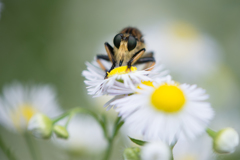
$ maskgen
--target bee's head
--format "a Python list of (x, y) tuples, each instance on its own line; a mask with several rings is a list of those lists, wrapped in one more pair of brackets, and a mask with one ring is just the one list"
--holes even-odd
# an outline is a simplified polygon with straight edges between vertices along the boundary
[(137, 45), (137, 39), (131, 35), (128, 35), (120, 33), (116, 35), (113, 40), (114, 44), (116, 48), (121, 49), (122, 47), (126, 47), (129, 52), (133, 50)]
[(134, 52), (134, 50), (136, 47), (138, 43), (137, 39), (133, 36), (130, 34), (124, 34), (120, 33), (116, 35), (113, 40), (114, 45), (116, 48), (118, 52), (117, 59), (117, 64), (118, 62), (120, 67), (124, 62), (129, 60), (131, 54), (128, 53), (130, 52)]

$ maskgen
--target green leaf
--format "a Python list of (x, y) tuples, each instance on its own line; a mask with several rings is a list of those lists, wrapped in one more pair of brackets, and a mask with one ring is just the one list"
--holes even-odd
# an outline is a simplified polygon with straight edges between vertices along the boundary
[(129, 137), (132, 142), (134, 142), (134, 143), (139, 145), (142, 146), (148, 142), (136, 139)]

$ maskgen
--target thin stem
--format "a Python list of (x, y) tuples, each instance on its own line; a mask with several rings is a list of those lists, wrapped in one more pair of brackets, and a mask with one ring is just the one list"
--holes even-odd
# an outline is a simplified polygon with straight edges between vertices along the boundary
[(96, 120), (96, 115), (92, 114), (94, 113), (86, 109), (78, 107), (77, 107), (75, 108), (74, 108), (64, 113), (58, 117), (54, 119), (53, 118), (53, 122), (54, 124), (66, 117), (70, 115), (73, 116), (74, 114), (81, 113), (86, 113), (92, 115)]
[(113, 139), (108, 139), (108, 147), (103, 160), (109, 160), (110, 158), (111, 153), (113, 146)]
[(109, 160), (111, 155), (111, 152), (113, 148), (113, 143), (116, 136), (119, 130), (123, 124), (124, 122), (119, 120), (121, 120), (121, 117), (118, 117), (115, 122), (114, 124), (114, 128), (113, 133), (111, 137), (107, 138), (108, 142), (108, 147), (106, 151), (106, 153), (103, 160)]
[(68, 125), (75, 114), (73, 113), (71, 114), (70, 114), (67, 121), (65, 125), (65, 127), (66, 129)]
[(34, 149), (34, 146), (33, 141), (32, 141), (30, 136), (26, 133), (24, 133), (24, 138), (26, 143), (28, 147), (28, 149), (30, 153), (33, 160), (39, 160), (40, 159), (37, 154), (36, 149), (35, 147)]
[(177, 142), (177, 140), (175, 143), (170, 146), (171, 152), (171, 160), (174, 160), (173, 151), (174, 148)]
[(209, 128), (207, 128), (206, 131), (210, 137), (215, 138), (215, 137), (217, 133), (211, 129)]

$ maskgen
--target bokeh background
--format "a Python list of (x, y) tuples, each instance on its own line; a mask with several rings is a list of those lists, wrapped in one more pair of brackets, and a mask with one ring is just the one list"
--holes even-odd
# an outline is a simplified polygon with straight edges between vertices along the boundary
[[(175, 79), (181, 82), (196, 83), (201, 87), (205, 88), (210, 95), (210, 101), (216, 111), (216, 115), (211, 127), (217, 130), (221, 128), (230, 126), (236, 128), (239, 132), (240, 108), (240, 65), (239, 61), (240, 57), (240, 1), (236, 0), (224, 1), (223, 0), (213, 1), (204, 0), (198, 1), (177, 0), (169, 1), (146, 1), (132, 0), (112, 1), (108, 0), (104, 1), (60, 0), (43, 0), (39, 1), (21, 0), (2, 0), (2, 10), (0, 22), (0, 88), (16, 80), (24, 83), (51, 84), (57, 89), (59, 102), (63, 109), (66, 110), (76, 106), (87, 107), (94, 107), (97, 103), (94, 104), (92, 98), (87, 94), (81, 73), (86, 68), (85, 61), (92, 61), (94, 56), (99, 53), (105, 54), (103, 43), (107, 41), (112, 45), (112, 39), (123, 27), (130, 26), (138, 27), (146, 37), (155, 33), (161, 37), (161, 34), (157, 28), (169, 22), (186, 22), (197, 28), (199, 34), (209, 37), (217, 48), (212, 57), (207, 54), (199, 64), (200, 68), (205, 66), (205, 60), (216, 69), (208, 71), (208, 66), (203, 69), (208, 73), (203, 76), (198, 76), (198, 71), (193, 71), (192, 77), (184, 74), (189, 72), (187, 67), (180, 72), (175, 72), (171, 67), (166, 64)], [(10, 132), (4, 128), (0, 126), (0, 135), (21, 160), (26, 160), (30, 159), (26, 146), (21, 136)], [(36, 140), (41, 151), (43, 159), (71, 159), (67, 156), (64, 156), (63, 152), (49, 141)], [(125, 146), (127, 145), (119, 143), (115, 148), (114, 154), (112, 159), (121, 159), (121, 155)], [(240, 158), (240, 151), (238, 147), (235, 153), (227, 156), (218, 156), (217, 159), (228, 160), (236, 160)], [(149, 36), (149, 49), (155, 51), (153, 43), (157, 46), (158, 41)], [(3, 154), (0, 150), (0, 159), (6, 159)], [(189, 69), (191, 69), (194, 63), (189, 63)], [(97, 110), (100, 112), (106, 112), (102, 110)]]

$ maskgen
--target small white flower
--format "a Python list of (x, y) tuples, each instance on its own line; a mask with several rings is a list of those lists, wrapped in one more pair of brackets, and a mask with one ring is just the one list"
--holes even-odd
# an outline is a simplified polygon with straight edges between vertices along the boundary
[(131, 67), (131, 71), (126, 71), (128, 66), (124, 66), (118, 67), (114, 69), (109, 73), (108, 74), (108, 78), (105, 79), (106, 73), (106, 72), (101, 69), (98, 64), (94, 61), (92, 64), (87, 62), (86, 64), (87, 66), (87, 70), (83, 71), (83, 75), (87, 80), (84, 81), (87, 86), (88, 90), (88, 94), (96, 96), (109, 95), (115, 95), (130, 94), (135, 86), (137, 84), (142, 82), (140, 81), (148, 81), (152, 80), (152, 78), (157, 76), (160, 77), (166, 75), (167, 71), (162, 71), (163, 67), (161, 66), (156, 66), (153, 70), (149, 71), (143, 70), (138, 71), (136, 67)]
[(46, 138), (46, 139), (51, 137), (53, 127), (53, 123), (51, 119), (45, 115), (40, 113), (39, 113), (35, 115), (29, 120), (28, 129), (28, 130), (32, 132), (33, 136), (35, 136), (37, 138)]
[(141, 156), (142, 160), (170, 160), (171, 158), (171, 152), (169, 146), (164, 143), (160, 141), (156, 142), (154, 142), (148, 143), (142, 147)]
[(236, 147), (238, 146), (239, 142), (239, 136), (237, 132), (232, 128), (226, 128), (224, 129), (219, 131), (216, 135), (214, 139), (213, 146), (215, 151), (218, 153), (226, 154), (227, 153), (232, 153), (234, 152)]
[[(106, 149), (107, 145), (107, 141), (105, 140), (103, 132), (100, 126), (96, 121), (96, 120), (89, 116), (85, 115), (77, 115), (73, 117), (68, 125), (67, 130), (69, 134), (69, 138), (65, 140), (64, 140), (57, 138), (52, 139), (54, 143), (55, 144), (59, 147), (63, 148), (65, 150), (76, 153), (77, 154), (91, 154), (89, 155), (95, 154), (99, 154), (103, 152)], [(64, 121), (58, 122), (64, 126), (65, 122), (66, 121), (62, 120)]]
[(27, 126), (29, 121), (32, 117), (34, 115), (38, 113), (42, 113), (47, 115), (51, 117), (59, 115), (61, 111), (56, 101), (56, 96), (55, 92), (51, 86), (47, 85), (40, 85), (24, 86), (17, 82), (10, 85), (8, 85), (3, 88), (3, 93), (0, 99), (0, 122), (3, 126), (12, 131), (16, 131), (23, 132), (27, 130)]
[(204, 101), (209, 98), (208, 97), (203, 89), (199, 88), (195, 85), (179, 84), (171, 80), (170, 76), (164, 81), (160, 81), (160, 84), (140, 85), (140, 89), (136, 89), (136, 94), (135, 94), (118, 99), (109, 104), (113, 106), (117, 106), (116, 110), (119, 114), (125, 121), (127, 125), (143, 135), (145, 140), (149, 141), (156, 140), (162, 140), (170, 144), (174, 144), (179, 137), (194, 139), (198, 135), (205, 131), (205, 129), (209, 122), (213, 117), (214, 114), (212, 109), (210, 103)]

